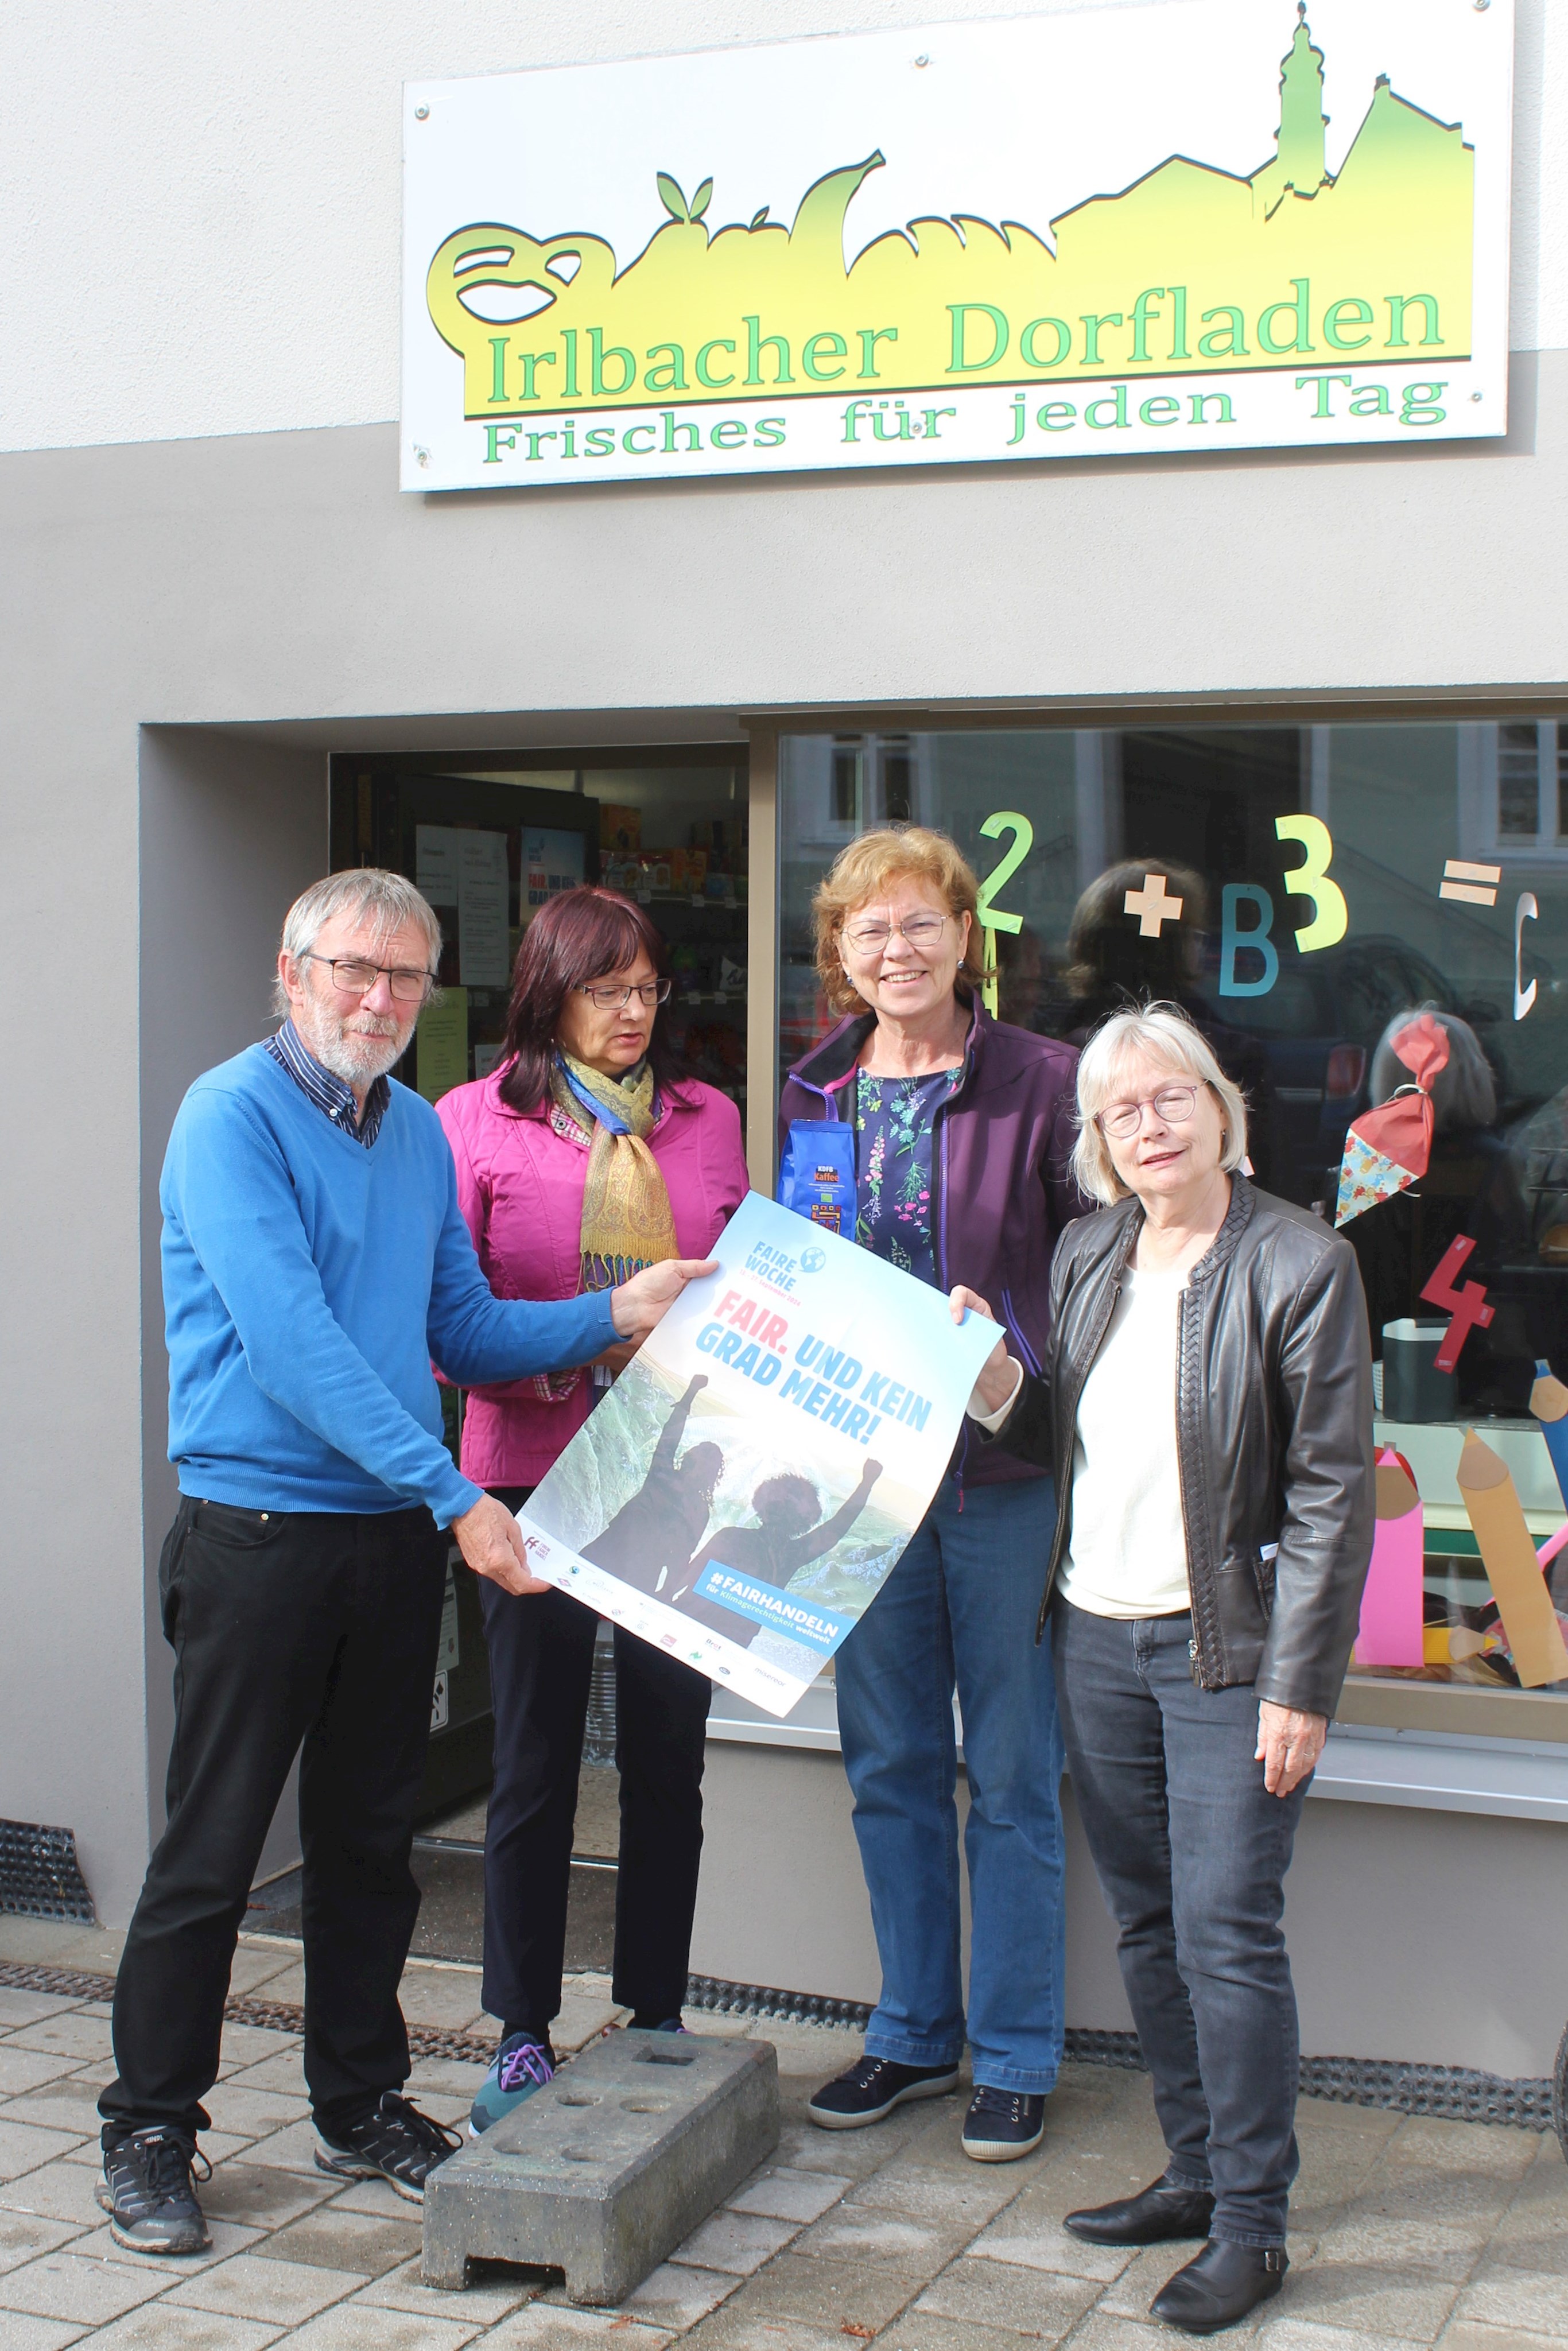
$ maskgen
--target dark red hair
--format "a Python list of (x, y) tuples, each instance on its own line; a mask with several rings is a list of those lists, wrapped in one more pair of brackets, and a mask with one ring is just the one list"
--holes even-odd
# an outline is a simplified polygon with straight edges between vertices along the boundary
[[(546, 1099), (561, 1010), (570, 991), (630, 968), (644, 950), (660, 977), (666, 972), (665, 944), (645, 910), (622, 893), (594, 885), (581, 885), (548, 899), (525, 931), (517, 959), (504, 1046), (509, 1062), (499, 1083), (500, 1099), (513, 1111), (527, 1114)], [(659, 1007), (653, 1026), (649, 1054), (656, 1082), (666, 1085), (679, 1074), (666, 1036), (666, 1006)]]

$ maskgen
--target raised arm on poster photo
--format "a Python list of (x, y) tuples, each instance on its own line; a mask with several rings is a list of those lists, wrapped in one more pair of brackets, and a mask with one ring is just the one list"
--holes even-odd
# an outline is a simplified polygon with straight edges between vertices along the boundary
[(946, 1297), (752, 1193), (716, 1240), (717, 1272), (691, 1283), (518, 1515), (523, 1541), (534, 1572), (778, 1717), (788, 1713), (873, 1601), (923, 1514), (950, 1452), (977, 1376), (996, 1348), (996, 1330), (975, 1314), (957, 1322)]

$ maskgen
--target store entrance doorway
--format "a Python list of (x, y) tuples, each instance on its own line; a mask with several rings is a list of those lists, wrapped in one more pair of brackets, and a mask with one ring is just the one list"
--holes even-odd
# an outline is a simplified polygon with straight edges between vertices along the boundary
[[(513, 962), (528, 920), (553, 895), (588, 881), (622, 891), (644, 905), (669, 946), (671, 1040), (687, 1071), (736, 1100), (744, 1125), (747, 1098), (747, 772), (745, 745), (591, 751), (334, 757), (329, 775), (332, 870), (371, 863), (408, 874), (432, 902), (443, 923), (442, 998), (426, 1011), (397, 1076), (433, 1102), (454, 1086), (486, 1077), (501, 1058)], [(491, 1771), (494, 1725), (477, 1583), (452, 1547), (415, 1863), (425, 1895), (417, 1947), (436, 1956), (476, 1957), (483, 1907), (477, 1869)], [(579, 1813), (569, 1966), (607, 1965), (617, 1843), (613, 1669), (603, 1644), (594, 1675)], [(462, 1394), (444, 1390), (447, 1439), (455, 1456), (461, 1441)]]

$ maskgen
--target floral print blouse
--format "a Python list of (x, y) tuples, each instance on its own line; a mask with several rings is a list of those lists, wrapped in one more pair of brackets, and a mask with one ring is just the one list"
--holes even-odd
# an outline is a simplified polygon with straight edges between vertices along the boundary
[(933, 1127), (936, 1111), (960, 1082), (965, 1071), (961, 1066), (920, 1078), (884, 1078), (860, 1072), (856, 1080), (855, 1123), (858, 1202), (856, 1241), (893, 1265), (930, 1284), (936, 1280), (932, 1220)]

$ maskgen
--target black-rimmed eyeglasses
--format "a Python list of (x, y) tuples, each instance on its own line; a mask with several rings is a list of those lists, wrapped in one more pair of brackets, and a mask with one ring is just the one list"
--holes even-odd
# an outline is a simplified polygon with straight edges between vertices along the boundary
[(405, 1005), (423, 1002), (434, 983), (429, 971), (409, 967), (383, 967), (358, 958), (329, 958), (307, 950), (297, 960), (322, 962), (330, 971), (334, 986), (343, 993), (362, 997), (372, 989), (378, 978), (385, 977), (392, 1001)]

